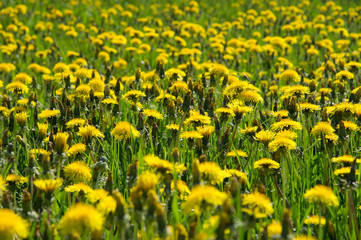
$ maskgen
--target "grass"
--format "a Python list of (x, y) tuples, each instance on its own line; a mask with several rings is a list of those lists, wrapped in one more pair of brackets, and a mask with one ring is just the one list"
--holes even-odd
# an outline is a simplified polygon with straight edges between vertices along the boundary
[[(361, 11), (357, 1), (214, 1), (141, 1), (27, 1), (1, 1), (0, 18), (2, 39), (0, 50), (0, 172), (0, 226), (0, 239), (59, 239), (359, 239), (360, 215), (359, 167), (360, 147), (359, 127), (361, 122), (360, 99), (360, 35), (358, 27)], [(258, 169), (254, 163), (264, 158), (277, 167), (263, 165)], [(39, 117), (50, 109), (61, 111), (53, 116)], [(143, 96), (124, 97), (133, 90), (139, 90)], [(70, 126), (70, 120), (80, 118), (86, 123)], [(80, 133), (88, 125), (97, 129), (86, 133)], [(322, 130), (316, 130), (319, 122), (328, 122)], [(74, 149), (80, 142), (82, 148), (75, 154)], [(127, 40), (121, 44), (116, 44), (115, 38)], [(157, 114), (147, 114), (147, 109), (157, 110)], [(200, 131), (200, 126), (209, 126), (209, 131)], [(79, 56), (69, 56), (69, 51), (75, 51)], [(77, 162), (85, 163), (84, 167), (75, 167)], [(271, 137), (260, 137), (267, 130)], [(44, 131), (39, 123), (49, 124)], [(25, 83), (14, 89), (12, 84)]]

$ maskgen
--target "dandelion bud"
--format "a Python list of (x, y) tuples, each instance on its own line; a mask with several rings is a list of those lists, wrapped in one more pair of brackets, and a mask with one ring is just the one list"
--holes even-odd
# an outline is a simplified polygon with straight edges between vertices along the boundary
[(226, 75), (228, 74), (224, 75), (222, 83), (222, 88), (223, 88), (227, 85), (228, 81), (228, 75)]
[(345, 60), (343, 59), (339, 59), (338, 64), (341, 70), (345, 69)]
[(64, 77), (65, 85), (65, 89), (69, 89), (71, 85), (70, 80), (70, 75)]
[(230, 190), (232, 197), (236, 197), (238, 192), (239, 187), (239, 183), (236, 177), (233, 177), (231, 181), (231, 185)]
[(23, 209), (23, 215), (26, 216), (28, 212), (32, 211), (31, 194), (26, 190), (24, 190), (23, 195), (22, 201)]
[(177, 224), (175, 227), (175, 233), (176, 239), (183, 240), (189, 239), (188, 237), (188, 233), (185, 227), (181, 224)]
[(121, 81), (122, 78), (120, 76), (117, 80), (114, 90), (115, 94), (118, 95), (119, 95), (120, 91)]
[(39, 141), (43, 140), (46, 136), (48, 129), (48, 124), (46, 123), (38, 123), (38, 139)]
[(10, 97), (9, 99), (8, 95), (4, 94), (2, 98), (2, 106), (6, 106), (6, 107), (10, 106)]
[(218, 150), (225, 149), (227, 149), (230, 142), (229, 141), (230, 131), (230, 127), (228, 126), (226, 130), (221, 139), (221, 143)]
[(113, 182), (112, 171), (110, 171), (109, 170), (108, 175), (106, 183), (105, 189), (111, 194), (113, 190)]
[(138, 82), (140, 81), (141, 75), (141, 69), (138, 67), (136, 70), (135, 77), (135, 81)]
[(211, 73), (210, 78), (210, 84), (211, 86), (215, 86), (216, 82), (215, 75), (214, 73)]
[(327, 110), (328, 109), (324, 108), (321, 115), (322, 116), (322, 120), (323, 122), (327, 122), (328, 121), (328, 117)]
[(209, 117), (214, 117), (215, 116), (214, 111), (215, 107), (215, 103), (212, 102), (209, 107), (208, 112)]
[(62, 154), (66, 149), (68, 145), (67, 146), (67, 142), (69, 135), (69, 134), (65, 132), (58, 132), (55, 137), (55, 149), (58, 154)]
[(298, 110), (297, 99), (296, 97), (292, 97), (289, 102), (288, 107), (287, 105), (287, 109), (292, 117), (293, 114), (293, 116), (297, 114)]
[(139, 113), (138, 116), (138, 120), (137, 129), (140, 130), (144, 128), (144, 123), (145, 121), (143, 116), (142, 113)]
[(316, 80), (312, 80), (311, 82), (310, 80), (309, 86), (310, 92), (312, 92), (316, 91), (317, 85), (317, 81)]
[(201, 163), (206, 162), (206, 155), (204, 154), (199, 157), (199, 162)]
[(117, 190), (113, 191), (112, 195), (115, 200), (117, 205), (116, 204), (116, 209), (115, 214), (116, 212), (116, 218), (117, 216), (118, 220), (123, 220), (124, 218), (126, 209), (125, 208), (125, 200), (123, 196), (119, 191), (120, 190)]
[(173, 148), (172, 153), (172, 155), (174, 162), (178, 162), (179, 158), (179, 156), (180, 152), (178, 148)]
[(192, 165), (192, 172), (193, 182), (193, 186), (198, 185), (200, 182), (201, 177), (199, 167), (199, 161), (198, 159), (194, 159)]
[(205, 86), (206, 88), (207, 84), (206, 78), (204, 73), (203, 72), (201, 79), (203, 86)]
[(138, 171), (138, 160), (137, 160), (129, 166), (127, 174), (129, 189), (133, 186), (136, 182)]
[(345, 88), (344, 84), (340, 82), (340, 84), (339, 82), (337, 86), (338, 88), (340, 93), (343, 94), (345, 93)]
[(209, 108), (211, 103), (212, 103), (211, 98), (208, 92), (207, 95), (206, 95), (203, 107), (206, 112)]
[(336, 240), (336, 238), (337, 240), (335, 227), (332, 221), (328, 221), (327, 233), (329, 237), (329, 239), (334, 240)]
[(16, 140), (21, 146), (25, 147), (25, 143), (23, 139), (20, 135), (16, 135)]
[(165, 75), (165, 73), (164, 64), (162, 63), (160, 63), (159, 68), (158, 74), (160, 78), (160, 79), (164, 79)]
[(95, 98), (94, 97), (94, 91), (92, 88), (89, 93), (89, 97), (91, 102), (93, 102)]
[(105, 84), (108, 84), (111, 76), (111, 71), (113, 70), (109, 67), (107, 67), (106, 70), (105, 76), (106, 76), (105, 80)]
[(167, 234), (166, 227), (167, 227), (166, 222), (164, 211), (162, 206), (158, 204), (155, 212), (156, 214), (156, 219), (158, 227), (158, 230), (161, 238), (165, 238), (166, 234)]
[(8, 192), (10, 191), (5, 191), (4, 193), (3, 191), (2, 200), (2, 208), (4, 208), (11, 209), (12, 207), (12, 198), (10, 193)]
[(189, 79), (188, 82), (188, 89), (193, 92), (193, 83), (191, 79)]
[(190, 110), (191, 102), (191, 92), (189, 91), (185, 96), (183, 100), (182, 110), (188, 114)]
[(104, 98), (105, 98), (109, 97), (110, 93), (110, 85), (108, 84), (106, 84), (104, 90)]
[(3, 134), (2, 141), (2, 147), (4, 147), (5, 148), (8, 144), (8, 131), (9, 130), (5, 129)]
[(174, 116), (176, 112), (175, 109), (175, 105), (173, 101), (170, 101), (168, 104), (167, 108), (168, 112), (168, 115), (173, 116)]
[(289, 238), (288, 236), (291, 229), (292, 231), (292, 223), (291, 214), (290, 210), (285, 209), (284, 212), (282, 222), (282, 234), (281, 232), (282, 239), (287, 239)]
[(8, 128), (10, 132), (13, 132), (14, 128), (14, 123), (15, 125), (14, 118), (14, 112), (11, 112), (9, 117)]

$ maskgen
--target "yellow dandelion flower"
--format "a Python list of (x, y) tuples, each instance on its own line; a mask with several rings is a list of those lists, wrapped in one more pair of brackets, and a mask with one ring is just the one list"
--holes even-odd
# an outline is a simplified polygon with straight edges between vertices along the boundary
[(257, 91), (249, 90), (243, 90), (239, 95), (239, 99), (240, 99), (247, 103), (263, 103), (263, 101), (264, 101), (262, 97)]
[[(181, 180), (177, 180), (177, 190), (181, 199), (184, 200), (186, 200), (188, 196), (191, 192), (187, 185), (187, 183)], [(171, 184), (171, 188), (173, 191), (174, 187), (174, 181), (172, 181)]]
[(67, 141), (69, 137), (69, 134), (66, 132), (58, 132), (55, 137), (55, 149), (58, 154), (60, 154), (64, 152), (68, 147)]
[(224, 170), (229, 174), (229, 177), (236, 177), (238, 181), (239, 182), (243, 184), (246, 184), (247, 182), (247, 173), (240, 171), (236, 169), (228, 169)]
[(227, 194), (219, 191), (215, 187), (198, 185), (199, 186), (194, 187), (189, 195), (187, 199), (182, 205), (182, 209), (187, 213), (194, 212), (197, 214), (201, 213), (202, 211), (206, 211), (213, 208), (213, 207), (222, 205), (223, 203), (227, 198)]
[(184, 122), (185, 125), (190, 125), (194, 126), (207, 125), (211, 124), (211, 118), (207, 116), (200, 114), (196, 112), (196, 113), (191, 114), (189, 118), (187, 118)]
[(249, 127), (246, 125), (245, 124), (245, 128), (240, 130), (241, 133), (244, 134), (248, 134), (252, 136), (253, 136), (258, 129), (258, 126), (255, 126)]
[(329, 122), (319, 122), (312, 128), (311, 133), (312, 134), (316, 136), (322, 136), (329, 135), (333, 135), (335, 131)]
[(144, 158), (145, 163), (155, 169), (161, 173), (173, 173), (174, 168), (178, 173), (186, 169), (185, 168), (184, 165), (174, 164), (168, 161), (161, 159), (158, 157), (154, 155), (145, 155)]
[(179, 129), (179, 125), (177, 124), (168, 124), (170, 125), (166, 125), (166, 129), (173, 131), (178, 131)]
[[(91, 77), (91, 70), (84, 68), (79, 68), (74, 74), (75, 77), (78, 78), (83, 79), (87, 78), (90, 79)], [(81, 64), (79, 64), (77, 63), (80, 63), (80, 60), (76, 60), (76, 62), (78, 65), (87, 65), (86, 60), (85, 62), (81, 62)]]
[(269, 238), (276, 237), (276, 238), (280, 236), (282, 232), (282, 224), (278, 221), (274, 221), (268, 225), (267, 228), (267, 235)]
[(93, 190), (90, 186), (84, 183), (78, 183), (76, 184), (70, 185), (65, 188), (65, 191), (68, 192), (73, 192), (80, 193), (78, 192), (89, 193), (93, 191)]
[(138, 178), (136, 188), (141, 191), (145, 192), (145, 193), (155, 188), (158, 183), (159, 177), (155, 174), (151, 172), (147, 171), (146, 171), (139, 175)]
[(241, 150), (233, 150), (235, 151), (228, 152), (226, 156), (229, 157), (238, 157), (236, 156), (241, 157), (248, 157), (248, 154), (245, 152)]
[(339, 203), (337, 196), (333, 193), (332, 189), (326, 186), (320, 185), (316, 185), (316, 186), (309, 190), (308, 189), (304, 195), (304, 198), (308, 200), (309, 202), (325, 206), (333, 206), (338, 207)]
[(60, 231), (61, 235), (65, 236), (69, 235), (78, 234), (81, 236), (84, 234), (89, 233), (99, 232), (103, 229), (103, 225), (105, 220), (102, 214), (93, 207), (93, 206), (81, 203), (77, 203), (69, 208), (60, 221), (58, 227)]
[(179, 80), (174, 83), (173, 84), (169, 89), (172, 94), (174, 94), (176, 92), (187, 93), (189, 91), (188, 84), (186, 82), (182, 81)]
[(276, 138), (281, 137), (285, 137), (293, 140), (297, 138), (298, 137), (297, 133), (296, 133), (292, 130), (283, 130), (279, 132), (278, 132), (275, 137)]
[(285, 88), (284, 91), (284, 96), (288, 98), (293, 97), (300, 98), (304, 98), (306, 94), (309, 94), (310, 92), (310, 91), (309, 87), (304, 86), (300, 85), (295, 85), (293, 86), (287, 86), (286, 90)]
[(144, 109), (143, 112), (143, 114), (149, 118), (162, 119), (163, 119), (163, 115), (156, 110), (148, 109)]
[(215, 64), (214, 66), (210, 68), (209, 72), (211, 73), (209, 74), (214, 74), (216, 76), (223, 76), (229, 74), (229, 71), (226, 66), (219, 64)]
[(91, 172), (91, 170), (87, 164), (83, 162), (77, 161), (74, 162), (65, 166), (63, 170), (64, 172), (65, 177), (70, 181), (77, 182), (86, 182), (90, 181), (92, 177)]
[(281, 117), (279, 118), (288, 118), (289, 112), (288, 110), (278, 110), (280, 111), (273, 112), (271, 113), (273, 117), (277, 118)]
[(214, 132), (215, 128), (214, 126), (208, 125), (203, 125), (205, 126), (201, 126), (196, 128), (197, 130), (197, 132), (201, 133), (204, 138), (209, 138), (212, 133)]
[(180, 134), (180, 138), (185, 139), (199, 139), (203, 138), (203, 135), (197, 131), (185, 131)]
[[(345, 129), (351, 131), (357, 131), (359, 128), (356, 123), (355, 123), (351, 121), (340, 121), (342, 122)], [(336, 128), (339, 129), (341, 124), (338, 124)]]
[(67, 128), (73, 128), (77, 126), (82, 126), (86, 124), (86, 120), (84, 119), (78, 118), (74, 118), (76, 119), (72, 119), (67, 122), (66, 125)]
[(241, 106), (238, 104), (233, 103), (226, 105), (232, 110), (235, 115), (236, 120), (237, 119), (240, 119), (244, 114), (251, 113), (253, 111), (253, 107), (249, 106)]
[(288, 69), (283, 72), (282, 73), (279, 78), (281, 81), (290, 82), (299, 82), (301, 79), (299, 75), (295, 70)]
[(105, 137), (103, 133), (94, 126), (90, 125), (87, 125), (83, 127), (80, 127), (78, 132), (76, 133), (88, 142), (89, 141), (94, 137), (99, 138), (103, 138)]
[(111, 132), (115, 139), (120, 140), (127, 140), (133, 138), (137, 138), (140, 136), (140, 132), (137, 130), (128, 122), (122, 121), (124, 122), (119, 122)]
[(336, 79), (341, 80), (345, 80), (354, 79), (354, 74), (346, 70), (342, 70), (335, 75)]
[(321, 110), (321, 107), (317, 105), (309, 103), (302, 103), (300, 104), (302, 111), (304, 111), (306, 113), (310, 113), (312, 112)]
[[(334, 171), (334, 175), (337, 176), (339, 176), (344, 177), (349, 175), (351, 171), (351, 167), (344, 167), (337, 169)], [(355, 174), (358, 175), (359, 175), (359, 172), (356, 168)]]
[(78, 143), (73, 145), (67, 150), (67, 155), (68, 157), (83, 153), (84, 152), (86, 151), (86, 145), (82, 143)]
[(103, 100), (102, 103), (109, 105), (111, 104), (118, 105), (118, 101), (115, 99), (111, 98), (107, 98)]
[(256, 218), (264, 218), (270, 215), (274, 212), (272, 204), (269, 198), (265, 195), (256, 191), (251, 193), (243, 195), (242, 204), (245, 207), (241, 210), (251, 216), (253, 216)]
[(254, 169), (278, 169), (280, 168), (280, 164), (277, 162), (273, 160), (267, 158), (263, 158), (254, 162)]
[(41, 119), (45, 118), (49, 118), (54, 117), (60, 114), (61, 113), (60, 110), (44, 110), (37, 116)]
[(4, 209), (0, 209), (0, 238), (4, 240), (23, 239), (27, 238), (29, 236), (29, 232), (30, 224), (11, 210), (6, 208), (2, 208)]
[(28, 182), (28, 178), (26, 177), (21, 176), (19, 175), (13, 174), (9, 174), (5, 179), (6, 184), (11, 183), (15, 183), (22, 184)]
[(273, 131), (277, 131), (285, 129), (300, 130), (302, 129), (302, 127), (301, 123), (294, 121), (290, 119), (281, 119), (281, 121), (273, 123), (272, 125), (272, 129)]
[(262, 130), (258, 132), (257, 132), (254, 137), (255, 140), (262, 143), (267, 146), (268, 146), (268, 143), (274, 139), (276, 135), (276, 133), (272, 131), (268, 130)]
[(39, 179), (34, 181), (34, 184), (37, 188), (46, 193), (51, 193), (58, 189), (61, 185), (62, 187), (63, 180), (61, 179)]
[(223, 107), (216, 109), (215, 113), (218, 113), (222, 115), (229, 116), (227, 115), (234, 117), (235, 115), (235, 114), (232, 109), (224, 107)]
[(124, 99), (126, 99), (132, 102), (136, 102), (136, 100), (140, 97), (146, 97), (146, 95), (142, 92), (138, 90), (131, 90), (127, 92), (121, 97)]
[(24, 112), (17, 113), (15, 116), (16, 121), (19, 125), (20, 127), (24, 127), (27, 121), (28, 116), (27, 113), (28, 112), (22, 111)]
[(40, 140), (41, 139), (45, 138), (46, 135), (48, 130), (48, 124), (46, 123), (38, 123), (39, 132), (38, 132)]
[(7, 91), (12, 92), (16, 94), (20, 94), (27, 93), (29, 92), (29, 88), (23, 83), (19, 81), (14, 81), (16, 82), (9, 83), (5, 88)]
[(317, 225), (322, 224), (320, 225), (325, 225), (326, 221), (327, 220), (323, 217), (322, 216), (320, 217), (317, 215), (313, 215), (309, 217), (304, 220), (304, 223), (308, 225), (312, 224), (313, 225)]
[[(350, 164), (354, 162), (355, 159), (356, 158), (350, 155), (344, 155), (339, 157), (334, 157), (330, 160), (334, 163), (345, 163)], [(361, 159), (356, 159), (356, 163), (361, 163)]]
[(284, 137), (278, 137), (271, 141), (268, 146), (270, 151), (272, 152), (283, 151), (287, 151), (295, 149), (297, 145), (296, 146), (296, 142), (291, 139)]
[(68, 72), (69, 70), (68, 66), (66, 65), (68, 64), (62, 63), (57, 63), (53, 68), (54, 73), (61, 73)]
[(32, 79), (28, 74), (24, 73), (19, 73), (17, 74), (16, 74), (13, 80), (14, 82), (18, 82), (17, 81), (24, 83), (22, 84), (30, 84), (32, 83)]
[(230, 176), (230, 174), (220, 168), (218, 164), (214, 162), (203, 162), (199, 164), (199, 171), (201, 174), (203, 180), (207, 181), (212, 184), (221, 184), (225, 178)]

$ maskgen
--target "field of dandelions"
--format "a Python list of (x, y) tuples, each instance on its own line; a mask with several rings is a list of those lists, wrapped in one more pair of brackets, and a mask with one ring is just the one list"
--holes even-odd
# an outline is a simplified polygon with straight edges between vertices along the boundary
[(360, 239), (361, 207), (360, 177), (361, 149), (360, 141), (361, 121), (361, 7), (358, 1), (265, 0), (240, 1), (192, 0), (170, 1), (32, 0), (2, 0), (0, 7), (0, 239), (147, 239), (181, 240), (202, 239), (303, 239)]

